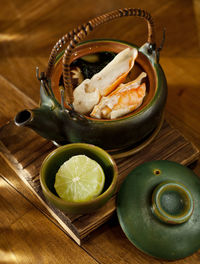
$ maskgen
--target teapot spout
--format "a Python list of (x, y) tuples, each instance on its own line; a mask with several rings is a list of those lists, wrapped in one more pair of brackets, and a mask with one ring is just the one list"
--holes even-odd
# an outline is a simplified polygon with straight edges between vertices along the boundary
[(14, 119), (14, 123), (18, 126), (21, 127), (25, 126), (29, 126), (31, 123), (33, 119), (33, 114), (31, 110), (26, 109), (24, 110), (23, 110), (18, 113), (17, 114)]
[(39, 107), (41, 108), (31, 109), (32, 110), (26, 109), (18, 113), (17, 114), (14, 119), (14, 122), (17, 126), (22, 127), (28, 127), (35, 131), (36, 133), (45, 138), (49, 140), (58, 142), (58, 144), (63, 144), (68, 142), (68, 135), (63, 130), (62, 113), (59, 112), (58, 109), (50, 110), (48, 106), (44, 106)]

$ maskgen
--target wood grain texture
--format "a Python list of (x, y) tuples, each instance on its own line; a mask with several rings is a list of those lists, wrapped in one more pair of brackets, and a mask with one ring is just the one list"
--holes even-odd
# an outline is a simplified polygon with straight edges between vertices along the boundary
[[(39, 66), (41, 70), (45, 70), (52, 47), (60, 37), (78, 25), (106, 12), (123, 7), (137, 7), (145, 9), (151, 13), (155, 21), (155, 28), (158, 46), (161, 40), (163, 27), (166, 27), (166, 40), (160, 62), (167, 77), (169, 92), (165, 114), (166, 118), (200, 149), (200, 124), (199, 120), (200, 106), (199, 102), (200, 92), (199, 86), (200, 80), (199, 70), (200, 64), (200, 6), (198, 0), (150, 0), (112, 0), (108, 1), (102, 0), (95, 2), (91, 0), (83, 0), (78, 3), (74, 0), (35, 1), (11, 0), (1, 0), (0, 5), (1, 10), (0, 21), (0, 89), (1, 93), (0, 100), (0, 126), (14, 117), (17, 111), (27, 107), (31, 107), (39, 102), (39, 84), (35, 76), (35, 67)], [(18, 190), (18, 195), (11, 195), (9, 185), (5, 184), (1, 191), (1, 200), (3, 196), (6, 207), (1, 214), (2, 219), (8, 218), (6, 224), (8, 228), (0, 235), (1, 253), (0, 260), (4, 263), (49, 263), (56, 262), (58, 258), (60, 263), (80, 263), (78, 258), (82, 253), (77, 245), (73, 249), (74, 257), (67, 258), (65, 251), (70, 249), (74, 244), (65, 234), (61, 235), (59, 230), (58, 236), (61, 241), (55, 240), (59, 247), (53, 246), (49, 247), (49, 243), (53, 243), (49, 236), (56, 239), (58, 228), (53, 224), (48, 225), (52, 220), (48, 214), (42, 215), (31, 212), (45, 209), (5, 161), (5, 156), (0, 157), (0, 171), (13, 185)], [(139, 264), (148, 263), (168, 263), (147, 256), (137, 250), (124, 236), (115, 217), (106, 224), (92, 234), (90, 239), (84, 245), (84, 250), (100, 263), (135, 263)], [(124, 18), (101, 27), (95, 32), (90, 35), (90, 39), (103, 37), (119, 39), (142, 45), (146, 38), (146, 26), (140, 19)], [(200, 262), (200, 253), (198, 252), (191, 257), (172, 263), (183, 264), (196, 264)], [(21, 206), (11, 215), (13, 208), (11, 200), (19, 199)], [(16, 142), (12, 149), (21, 158), (20, 143)], [(47, 238), (41, 237), (39, 233), (45, 232), (41, 224), (49, 226)], [(24, 139), (24, 144), (34, 145), (33, 141), (29, 141), (29, 137), (20, 137), (20, 141)], [(30, 211), (24, 196), (37, 207)], [(28, 249), (27, 245), (32, 243), (32, 237), (38, 239), (33, 248)], [(18, 226), (15, 230), (10, 231), (9, 225), (16, 222)], [(23, 167), (28, 166), (31, 161), (27, 154)], [(200, 165), (191, 168), (200, 176)], [(41, 142), (42, 146), (46, 147), (48, 152), (48, 144)], [(32, 228), (34, 230), (26, 240), (27, 235)], [(35, 222), (39, 223), (36, 230), (33, 226)], [(85, 263), (93, 263), (90, 257)], [(22, 251), (19, 247), (25, 247), (27, 252)], [(11, 146), (9, 140), (6, 146)], [(37, 251), (40, 251), (43, 257), (41, 257)], [(21, 221), (17, 222), (24, 213)], [(37, 149), (33, 155), (37, 156)]]
[(200, 262), (200, 250), (196, 253), (191, 256), (181, 260), (175, 261), (167, 261), (156, 259), (152, 257), (148, 256), (142, 252), (134, 246), (132, 244), (126, 237), (123, 232), (119, 227), (119, 224), (116, 216), (114, 216), (111, 221), (107, 223), (99, 229), (94, 232), (90, 237), (83, 245), (83, 246), (91, 255), (95, 255), (96, 259), (101, 263), (111, 263), (109, 262), (111, 259), (113, 264), (121, 263), (146, 264), (165, 264), (169, 263), (178, 264), (191, 264)]
[[(168, 1), (162, 0), (160, 1), (154, 0), (149, 4), (146, 0), (141, 1), (137, 0), (133, 2), (129, 0), (110, 1), (98, 0), (98, 7), (97, 9), (91, 0), (83, 0), (78, 7), (75, 0), (66, 1), (62, 0), (53, 1), (48, 4), (42, 0), (36, 2), (31, 0), (24, 4), (21, 0), (6, 2), (8, 1), (2, 0), (2, 22), (0, 28), (3, 32), (1, 45), (2, 57), (0, 67), (1, 74), (38, 103), (39, 97), (39, 84), (35, 76), (35, 67), (39, 66), (42, 70), (46, 70), (49, 55), (51, 50), (60, 37), (76, 27), (92, 18), (117, 8), (134, 6), (148, 10), (152, 15), (155, 21), (155, 27), (158, 45), (161, 41), (163, 28), (166, 27), (167, 35), (165, 46), (161, 56), (179, 56), (183, 53), (185, 57), (193, 54), (199, 54), (198, 43), (198, 37), (196, 33), (195, 19), (191, 19), (188, 24), (188, 17), (194, 16), (193, 6), (191, 5), (191, 1), (172, 0)], [(146, 25), (138, 18), (126, 17), (128, 18), (118, 20), (111, 24), (102, 25), (97, 32), (92, 33), (89, 38), (112, 38), (119, 39), (142, 45), (146, 39), (147, 34)], [(183, 31), (187, 31), (187, 38), (184, 37)]]
[[(79, 248), (57, 227), (50, 221), (27, 200), (18, 193), (4, 178), (0, 177), (1, 195), (1, 208), (0, 212), (1, 222), (0, 257), (1, 263), (62, 263), (81, 263), (91, 263), (93, 264), (98, 263), (83, 250)], [(57, 254), (52, 254), (56, 250)], [(34, 221), (30, 220), (34, 218)], [(59, 253), (59, 259), (57, 255)]]
[[(30, 129), (17, 127), (11, 122), (0, 129), (0, 149), (12, 168), (13, 168), (22, 180), (38, 197), (45, 207), (66, 232), (80, 245), (86, 237), (109, 219), (115, 211), (116, 205), (115, 206), (116, 194), (110, 199), (106, 205), (95, 212), (87, 215), (71, 216), (62, 212), (50, 204), (45, 198), (42, 192), (39, 180), (39, 171), (43, 160), (55, 147), (52, 143), (38, 136)], [(145, 148), (134, 155), (116, 160), (119, 171), (117, 186), (117, 191), (121, 184), (130, 171), (140, 164), (151, 160), (164, 159), (175, 161), (184, 165), (188, 165), (197, 160), (199, 156), (199, 151), (189, 142), (175, 129), (170, 126), (167, 122), (164, 122), (162, 127), (159, 133), (153, 141)], [(17, 140), (17, 149), (15, 148)]]
[(35, 108), (36, 104), (33, 100), (28, 97), (20, 90), (14, 85), (5, 78), (4, 77), (0, 75), (1, 99), (2, 98), (6, 99), (8, 94), (12, 97), (12, 101), (5, 100), (1, 100), (0, 109), (0, 126), (1, 126), (7, 122), (8, 120), (13, 119), (13, 113), (9, 110), (12, 109), (17, 112), (21, 110), (23, 108), (21, 107), (28, 108)]

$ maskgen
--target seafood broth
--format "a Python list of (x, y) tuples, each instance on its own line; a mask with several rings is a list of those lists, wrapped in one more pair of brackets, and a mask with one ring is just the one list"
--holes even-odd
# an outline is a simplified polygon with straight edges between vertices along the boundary
[[(70, 66), (71, 70), (72, 82), (73, 88), (76, 88), (83, 80), (89, 76), (91, 77), (98, 72), (108, 64), (117, 54), (121, 50), (127, 47), (127, 45), (123, 44), (122, 47), (118, 48), (117, 52), (113, 52), (113, 48), (108, 51), (102, 51), (102, 46), (100, 52), (89, 52), (75, 55), (71, 61), (72, 61)], [(147, 72), (147, 77), (142, 80), (146, 85), (146, 94), (141, 105), (136, 109), (129, 113), (121, 117), (116, 118), (116, 120), (124, 118), (132, 115), (138, 112), (150, 102), (154, 95), (157, 88), (157, 78), (154, 70), (150, 62), (146, 56), (140, 52), (139, 52), (135, 62), (134, 66), (127, 76), (124, 83), (130, 82), (135, 79), (143, 72)], [(52, 77), (52, 89), (56, 99), (60, 102), (60, 97), (59, 86), (63, 86), (62, 67), (62, 60), (59, 60), (56, 64), (54, 73)], [(99, 120), (110, 121), (110, 119), (99, 119), (92, 117), (88, 115), (84, 115), (89, 119), (94, 120)], [(88, 71), (93, 67), (92, 73)], [(68, 108), (68, 104), (65, 104), (65, 107)]]
[[(115, 57), (116, 53), (104, 52), (98, 52), (100, 53), (95, 53), (91, 54), (88, 56), (84, 56), (80, 58), (77, 59), (71, 63), (71, 75), (73, 84), (73, 88), (75, 89), (77, 85), (77, 83), (75, 79), (79, 76), (76, 75), (82, 75), (83, 79), (83, 80), (87, 78), (92, 78), (92, 76), (100, 71)], [(144, 70), (136, 61), (133, 68), (128, 75), (124, 83), (130, 82), (131, 81), (137, 78)], [(61, 74), (59, 81), (59, 86), (64, 86), (63, 79), (63, 74)], [(146, 83), (147, 91), (148, 93), (149, 87), (149, 82), (147, 77), (144, 81)], [(101, 62), (100, 60), (99, 65), (96, 60), (98, 59), (96, 58), (101, 58)], [(80, 73), (79, 71), (77, 68), (80, 68)], [(104, 62), (102, 59), (105, 58)], [(75, 73), (77, 70), (77, 74)], [(86, 60), (87, 58), (88, 62)]]
[[(73, 88), (74, 89), (84, 80), (88, 78), (92, 78), (93, 75), (101, 71), (117, 54), (118, 53), (110, 52), (99, 52), (97, 53), (93, 53), (76, 59), (71, 63), (70, 68), (71, 77)], [(127, 83), (135, 79), (143, 72), (144, 72), (143, 68), (136, 61), (133, 68), (128, 74), (124, 83)], [(149, 92), (149, 81), (147, 76), (143, 81), (146, 85), (146, 94), (143, 101), (142, 105), (139, 108), (142, 106)], [(64, 86), (63, 79), (63, 74), (61, 74), (59, 82), (59, 86)], [(136, 111), (137, 109), (131, 112), (131, 113)]]
[[(92, 78), (92, 76), (102, 70), (109, 62), (113, 60), (113, 58), (118, 54), (111, 52), (99, 52), (97, 53), (93, 53), (79, 58), (74, 60), (71, 64), (70, 66), (70, 70), (73, 88), (75, 89), (81, 82), (83, 80), (88, 78), (88, 79)], [(63, 74), (62, 74), (59, 81), (59, 86), (64, 86), (63, 78)], [(79, 79), (80, 81), (77, 80)]]

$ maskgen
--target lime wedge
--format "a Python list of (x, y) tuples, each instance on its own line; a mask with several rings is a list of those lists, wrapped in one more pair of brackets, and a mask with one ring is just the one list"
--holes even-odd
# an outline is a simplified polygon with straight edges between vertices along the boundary
[(71, 158), (62, 164), (58, 171), (56, 175), (55, 185), (54, 186), (58, 195), (64, 200), (71, 202), (81, 202), (88, 201), (98, 196), (102, 191), (104, 186), (105, 178), (104, 172), (100, 165), (95, 161), (88, 157), (84, 155), (76, 155)]

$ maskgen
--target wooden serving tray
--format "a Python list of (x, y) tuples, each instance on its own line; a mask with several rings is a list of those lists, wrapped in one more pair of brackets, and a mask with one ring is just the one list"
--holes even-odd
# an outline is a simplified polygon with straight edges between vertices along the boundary
[[(39, 179), (39, 172), (42, 161), (55, 147), (51, 142), (41, 137), (31, 130), (27, 128), (20, 128), (15, 126), (13, 122), (10, 122), (0, 129), (0, 149), (6, 159), (18, 175), (37, 196), (60, 225), (65, 232), (67, 232), (80, 246), (83, 241), (92, 231), (96, 229), (109, 219), (113, 214), (116, 208), (115, 204), (116, 194), (107, 202), (107, 204), (97, 211), (91, 214), (74, 216), (68, 215), (57, 209), (46, 201), (42, 192)], [(118, 159), (116, 161), (119, 169), (118, 188), (130, 171), (140, 164), (152, 160), (165, 159), (178, 162), (184, 165), (189, 165), (198, 159), (199, 155), (198, 149), (191, 143), (186, 140), (177, 130), (173, 128), (165, 121), (159, 133), (153, 141), (141, 151), (129, 157)]]

